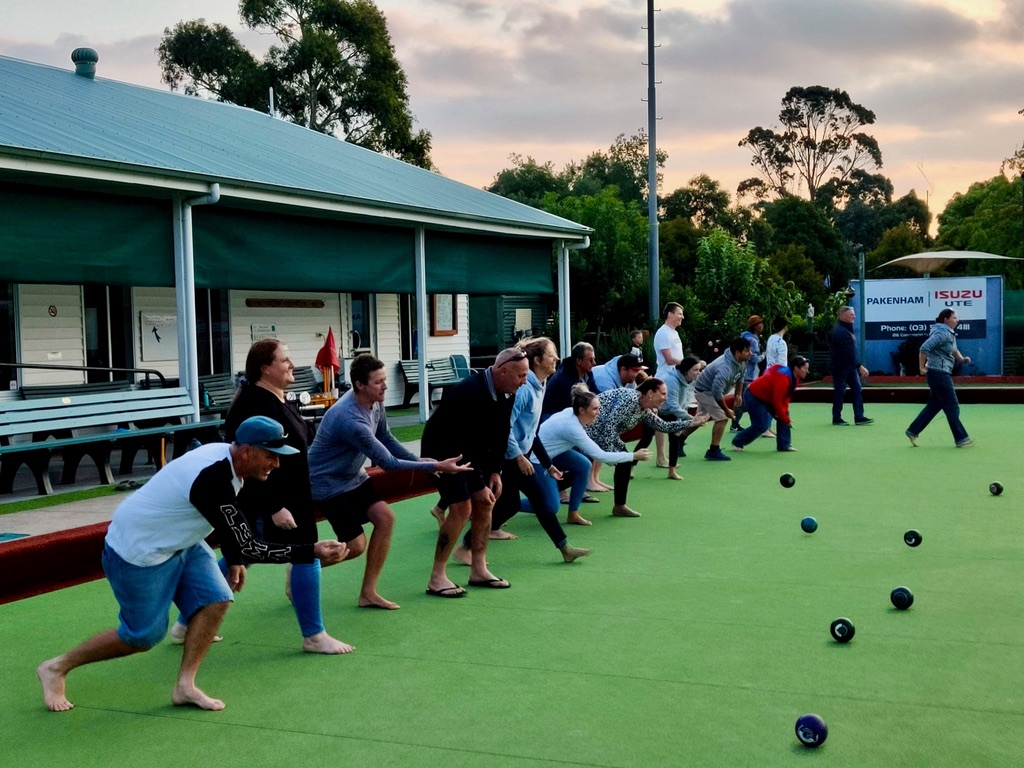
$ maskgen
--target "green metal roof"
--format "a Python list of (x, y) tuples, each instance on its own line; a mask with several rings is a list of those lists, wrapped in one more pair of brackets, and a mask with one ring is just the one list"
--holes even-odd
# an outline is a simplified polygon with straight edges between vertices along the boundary
[(267, 194), (301, 207), (330, 202), (354, 206), (360, 217), (386, 214), (393, 224), (429, 221), (437, 228), (485, 231), (492, 228), (503, 233), (579, 240), (591, 232), (589, 228), (285, 121), (246, 108), (100, 78), (91, 79), (67, 70), (0, 57), (0, 163), (15, 168), (18, 160), (30, 159), (46, 166), (75, 166), (77, 176), (88, 175), (88, 169), (139, 173), (169, 184), (186, 181), (221, 184), (224, 203), (230, 204), (233, 193), (239, 198)]

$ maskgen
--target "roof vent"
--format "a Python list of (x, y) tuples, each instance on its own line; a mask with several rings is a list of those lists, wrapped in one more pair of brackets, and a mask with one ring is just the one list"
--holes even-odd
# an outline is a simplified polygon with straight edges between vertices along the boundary
[(96, 65), (99, 59), (98, 53), (93, 49), (84, 47), (75, 49), (72, 53), (70, 58), (76, 67), (76, 74), (90, 79), (94, 79), (96, 70)]

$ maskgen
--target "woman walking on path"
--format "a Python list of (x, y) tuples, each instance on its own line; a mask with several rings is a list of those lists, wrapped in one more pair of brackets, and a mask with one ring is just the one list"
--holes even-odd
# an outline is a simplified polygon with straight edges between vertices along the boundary
[(974, 443), (959, 418), (960, 409), (952, 378), (954, 362), (970, 363), (971, 359), (961, 354), (957, 348), (954, 330), (959, 321), (954, 309), (945, 308), (941, 311), (931, 329), (929, 338), (922, 344), (919, 354), (920, 372), (925, 375), (929, 390), (929, 397), (925, 406), (905, 432), (912, 445), (916, 447), (918, 437), (940, 410), (945, 413), (956, 447), (967, 447)]

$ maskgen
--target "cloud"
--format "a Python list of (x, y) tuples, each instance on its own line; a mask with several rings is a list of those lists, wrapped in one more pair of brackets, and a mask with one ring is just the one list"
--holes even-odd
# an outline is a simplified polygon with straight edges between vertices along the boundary
[[(822, 85), (847, 91), (853, 100), (876, 113), (877, 121), (868, 131), (877, 138), (897, 194), (929, 188), (934, 206), (975, 181), (991, 178), (1024, 137), (1024, 118), (1015, 114), (1024, 104), (1019, 84), (1024, 78), (1024, 0), (690, 0), (686, 4), (664, 2), (655, 19), (658, 131), (658, 145), (669, 152), (664, 189), (668, 193), (699, 173), (708, 173), (728, 190), (752, 174), (749, 151), (736, 145), (751, 127), (775, 125), (783, 95), (792, 86)], [(375, 0), (387, 18), (396, 53), (408, 76), (411, 107), (420, 127), (433, 133), (434, 160), (447, 175), (477, 186), (487, 185), (515, 151), (560, 166), (610, 145), (618, 133), (630, 135), (647, 124), (646, 13), (642, 3), (625, 0)], [(70, 50), (84, 43), (100, 50), (99, 75), (161, 88), (155, 52), (163, 28), (178, 18), (203, 15), (176, 9), (153, 17), (135, 36), (116, 32), (62, 37), (46, 42), (13, 39), (32, 9), (23, 3), (22, 22), (0, 33), (3, 54), (71, 69)], [(189, 0), (209, 18), (237, 24), (236, 0)], [(262, 55), (271, 38), (234, 27), (248, 48)]]

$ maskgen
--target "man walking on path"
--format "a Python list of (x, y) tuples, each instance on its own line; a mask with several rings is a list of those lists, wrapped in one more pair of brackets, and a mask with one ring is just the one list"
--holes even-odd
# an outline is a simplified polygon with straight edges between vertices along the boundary
[(844, 306), (839, 309), (838, 318), (832, 333), (831, 342), (831, 370), (834, 390), (833, 397), (832, 424), (836, 426), (845, 426), (850, 424), (841, 417), (847, 388), (851, 391), (855, 425), (867, 425), (873, 423), (873, 419), (867, 418), (864, 414), (862, 391), (862, 379), (868, 377), (868, 369), (859, 361), (857, 340), (854, 331), (853, 324), (856, 317), (854, 307)]

